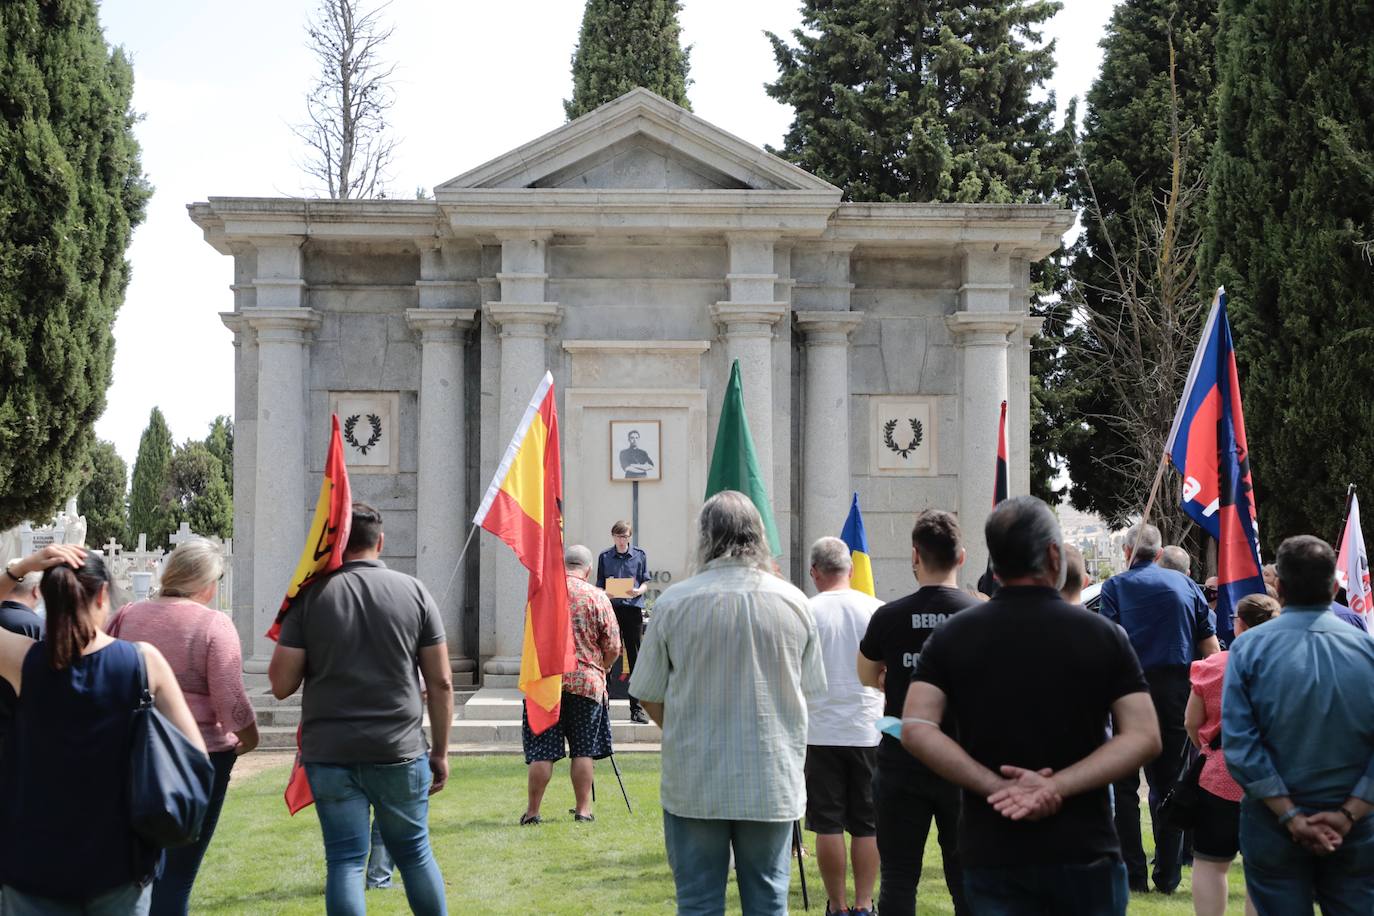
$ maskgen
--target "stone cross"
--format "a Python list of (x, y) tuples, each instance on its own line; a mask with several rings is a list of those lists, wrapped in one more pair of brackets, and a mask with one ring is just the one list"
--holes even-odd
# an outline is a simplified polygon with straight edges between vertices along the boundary
[(189, 523), (182, 521), (177, 531), (168, 538), (169, 543), (174, 547), (199, 536), (190, 530)]
[(121, 546), (116, 539), (112, 536), (109, 542), (104, 546), (105, 556), (107, 557), (114, 557), (121, 548)]

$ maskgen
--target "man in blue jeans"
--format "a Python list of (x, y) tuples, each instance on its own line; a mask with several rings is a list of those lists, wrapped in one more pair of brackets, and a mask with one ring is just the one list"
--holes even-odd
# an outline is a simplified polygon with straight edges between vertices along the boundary
[(1278, 589), (1283, 608), (1279, 617), (1238, 637), (1230, 648), (1222, 706), (1222, 740), (1227, 768), (1246, 792), (1241, 807), (1240, 844), (1248, 893), (1260, 915), (1311, 913), (1314, 896), (1325, 916), (1374, 914), (1374, 822), (1368, 817), (1374, 806), (1374, 639), (1339, 619), (1329, 608), (1336, 588), (1334, 551), (1319, 538), (1303, 535), (1284, 540), (1277, 553)]
[(631, 693), (641, 698), (648, 715), (663, 727), (661, 785), (666, 853), (674, 878), (679, 916), (719, 916), (724, 913), (728, 865), (732, 847), (743, 916), (773, 916), (787, 911), (792, 828), (806, 806), (804, 767), (808, 721), (807, 699), (823, 695), (827, 685), (816, 624), (805, 594), (772, 572), (772, 560), (759, 511), (743, 493), (727, 490), (711, 496), (700, 510), (698, 573), (661, 594), (631, 679)]
[[(1065, 580), (1064, 544), (1052, 510), (1038, 499), (1024, 495), (1001, 502), (984, 526), (992, 568), (1002, 585), (990, 601), (954, 614), (931, 634), (921, 651), (903, 709), (902, 744), (932, 771), (964, 789), (959, 841), (968, 907), (976, 914), (1054, 914), (1058, 916), (1124, 916), (1129, 898), (1126, 874), (1109, 806), (1108, 784), (1159, 753), (1159, 731), (1146, 680), (1122, 628), (1065, 601), (1059, 592)], [(946, 712), (953, 718), (958, 741), (941, 729)], [(1103, 730), (1109, 712), (1116, 723), (1115, 735), (1106, 739)]]
[[(436, 604), (424, 585), (414, 578), (387, 568), (379, 558), (383, 545), (381, 513), (363, 503), (354, 503), (350, 536), (340, 568), (302, 594), (286, 618), (268, 670), (273, 692), (281, 700), (303, 685), (301, 754), (322, 829), (327, 865), (325, 904), (329, 916), (365, 914), (364, 879), (370, 844), (369, 810), (373, 811), (383, 842), (401, 871), (411, 912), (428, 916), (446, 913), (443, 883), (428, 837), (428, 796), (444, 788), (450, 770), (446, 751), (453, 712), (452, 683), (444, 631)], [(434, 744), (428, 751), (421, 726), (423, 704), (428, 705)], [(423, 702), (415, 672), (418, 665), (428, 693)]]

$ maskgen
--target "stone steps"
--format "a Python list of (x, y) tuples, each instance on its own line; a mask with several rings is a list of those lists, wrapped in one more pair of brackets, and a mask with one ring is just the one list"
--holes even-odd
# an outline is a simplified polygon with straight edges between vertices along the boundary
[[(455, 690), (455, 711), (450, 733), (450, 751), (456, 753), (515, 753), (521, 751), (521, 717), (523, 698), (518, 690), (501, 688), (479, 690)], [(295, 747), (295, 738), (301, 715), (300, 694), (278, 701), (269, 693), (250, 689), (250, 697), (257, 715), (262, 750), (288, 750)], [(656, 725), (632, 723), (629, 719), (629, 706), (627, 700), (612, 700), (610, 705), (612, 741), (616, 751), (657, 751), (662, 733)], [(426, 715), (425, 731), (428, 738), (430, 731)]]

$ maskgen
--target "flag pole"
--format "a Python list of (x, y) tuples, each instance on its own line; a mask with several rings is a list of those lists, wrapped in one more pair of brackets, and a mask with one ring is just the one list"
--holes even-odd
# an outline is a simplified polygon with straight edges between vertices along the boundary
[(1143, 511), (1140, 524), (1143, 527), (1147, 522), (1158, 492), (1168, 460), (1168, 452), (1166, 451), (1161, 456), (1159, 466), (1148, 498)]
[(1345, 534), (1345, 529), (1349, 522), (1349, 516), (1352, 497), (1356, 489), (1356, 485), (1353, 482), (1348, 485), (1344, 508), (1345, 512), (1340, 532), (1335, 543), (1339, 552), (1341, 542), (1343, 541)]
[(439, 603), (440, 608), (445, 606), (457, 575), (458, 570), (462, 568), (462, 563), (468, 549), (479, 526), (475, 522), (471, 528), (458, 557), (442, 598)]

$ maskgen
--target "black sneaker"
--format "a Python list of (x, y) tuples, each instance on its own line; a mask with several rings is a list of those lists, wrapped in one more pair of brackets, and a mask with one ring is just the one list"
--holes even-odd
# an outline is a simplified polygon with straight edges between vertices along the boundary
[(518, 822), (520, 826), (540, 825), (543, 821), (539, 815), (523, 814)]
[(634, 723), (639, 724), (649, 724), (652, 722), (643, 709), (635, 709), (631, 711), (630, 721)]
[(595, 821), (594, 815), (590, 814), (583, 815), (573, 812), (575, 822), (584, 823), (590, 823)]

